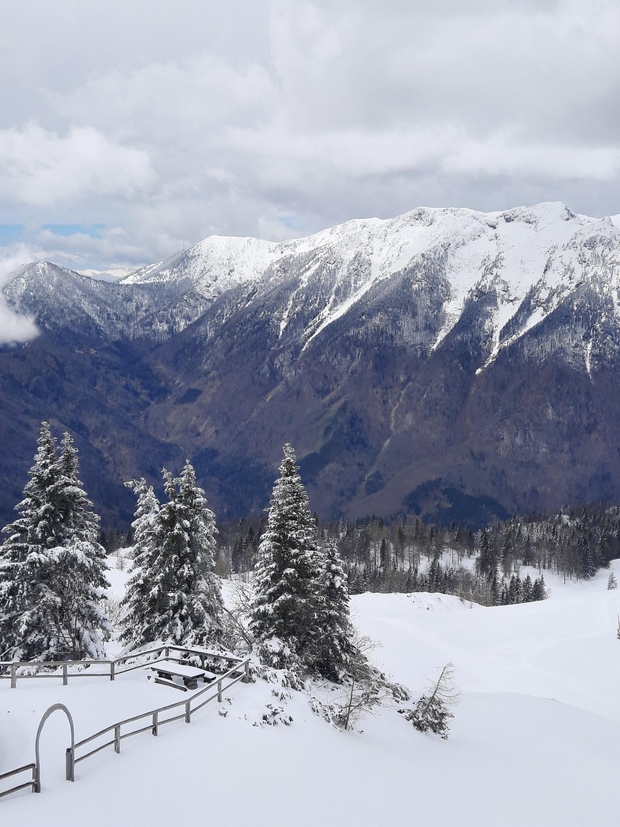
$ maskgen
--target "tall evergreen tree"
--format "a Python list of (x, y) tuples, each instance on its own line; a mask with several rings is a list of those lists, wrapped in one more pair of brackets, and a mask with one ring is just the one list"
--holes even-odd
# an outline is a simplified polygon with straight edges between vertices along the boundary
[[(500, 605), (502, 601), (502, 593), (496, 570), (492, 570), (487, 574), (488, 580), (489, 602), (490, 606)], [(507, 602), (510, 602), (510, 598), (507, 593)]]
[[(196, 485), (196, 474), (190, 462), (186, 461), (182, 474), (178, 479), (164, 469), (164, 487), (168, 500), (158, 510), (150, 498), (155, 511), (150, 528), (142, 522), (140, 534), (141, 548), (135, 558), (136, 572), (130, 582), (125, 604), (127, 612), (122, 640), (135, 646), (158, 640), (187, 645), (202, 645), (215, 641), (221, 636), (223, 603), (219, 578), (213, 573), (216, 529), (214, 513), (208, 508), (203, 490)], [(139, 509), (144, 508), (146, 500), (140, 497)], [(137, 515), (136, 524), (142, 521)]]
[(3, 655), (18, 659), (52, 659), (64, 653), (76, 658), (100, 656), (103, 652), (102, 635), (110, 629), (102, 608), (107, 582), (105, 576), (105, 553), (98, 541), (98, 520), (78, 478), (77, 452), (68, 433), (64, 435), (60, 456), (56, 456), (56, 440), (52, 437), (48, 422), (43, 422), (35, 462), (24, 490), (24, 500), (16, 506), (20, 518), (3, 530), (10, 535), (2, 548), (0, 564), (0, 647)]
[(322, 555), (317, 594), (318, 599), (317, 626), (319, 633), (316, 645), (313, 665), (319, 673), (330, 680), (337, 681), (350, 663), (355, 651), (353, 640), (353, 631), (350, 620), (349, 599), (347, 580), (339, 553), (335, 542), (329, 542)]
[(160, 542), (161, 538), (157, 518), (160, 508), (160, 503), (151, 487), (144, 478), (125, 483), (126, 487), (131, 488), (138, 498), (132, 529), (134, 535), (132, 572), (127, 584), (125, 596), (121, 602), (122, 617), (121, 622), (122, 629), (120, 638), (127, 644), (142, 645), (152, 640), (151, 621), (154, 614), (159, 614), (157, 602), (159, 595), (152, 592), (151, 573), (157, 569), (157, 562), (160, 552)]
[[(281, 641), (296, 655), (303, 659), (305, 653), (312, 649), (320, 632), (317, 628), (317, 589), (321, 570), (317, 542), (317, 527), (309, 507), (308, 496), (299, 474), (294, 451), (289, 443), (284, 446), (284, 459), (279, 469), (280, 476), (274, 485), (266, 530), (261, 539), (255, 571), (254, 594), (250, 619), (251, 630), (260, 643), (267, 644), (274, 639)], [(278, 652), (274, 651), (274, 664), (278, 665)]]
[(511, 577), (508, 592), (508, 602), (511, 604), (518, 604), (523, 602), (523, 585), (518, 574), (513, 574)]
[(52, 566), (48, 553), (49, 548), (55, 545), (52, 529), (54, 518), (54, 509), (50, 496), (58, 475), (55, 439), (47, 422), (43, 422), (40, 431), (38, 447), (24, 492), (24, 498), (16, 507), (19, 517), (2, 529), (8, 536), (2, 547), (0, 557), (0, 657), (23, 660), (39, 657), (53, 647), (54, 634), (49, 614), (51, 610), (49, 586)]
[(485, 575), (490, 583), (497, 574), (497, 565), (498, 561), (496, 551), (489, 531), (486, 528), (482, 533), (480, 543), (480, 548), (479, 557), (477, 563), (478, 570), (481, 575)]
[(582, 575), (584, 579), (588, 579), (594, 576), (597, 570), (594, 546), (592, 540), (584, 530), (578, 544), (578, 548), (581, 558), (581, 563)]
[(107, 566), (105, 551), (99, 542), (99, 518), (92, 510), (93, 505), (86, 494), (78, 477), (79, 467), (77, 452), (70, 434), (65, 432), (57, 465), (59, 473), (51, 491), (54, 504), (56, 545), (49, 553), (54, 563), (52, 587), (58, 597), (55, 615), (55, 622), (61, 646), (74, 658), (91, 657), (95, 658), (103, 655), (102, 633), (109, 632), (111, 627), (103, 609), (103, 600), (109, 585), (105, 574)]
[(533, 584), (532, 591), (532, 601), (537, 601), (546, 599), (547, 595), (546, 586), (543, 575), (541, 575), (540, 578), (536, 578)]

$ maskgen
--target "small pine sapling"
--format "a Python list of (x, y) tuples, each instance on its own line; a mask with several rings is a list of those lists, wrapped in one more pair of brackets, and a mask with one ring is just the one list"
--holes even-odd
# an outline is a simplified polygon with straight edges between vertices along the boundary
[(371, 711), (381, 700), (382, 687), (379, 681), (368, 680), (357, 682), (353, 676), (347, 686), (347, 690), (343, 699), (343, 703), (335, 706), (332, 717), (332, 721), (337, 727), (346, 731), (354, 728), (358, 721)]
[(614, 572), (612, 571), (609, 575), (607, 583), (607, 589), (610, 590), (614, 590), (618, 588), (617, 580)]
[[(409, 701), (411, 696), (407, 688), (390, 680), (386, 675), (368, 661), (367, 654), (376, 646), (370, 638), (357, 635), (353, 641), (354, 649), (341, 680), (341, 690), (334, 701), (326, 701), (313, 697), (311, 701), (311, 707), (315, 713), (341, 730), (352, 730), (368, 714), (373, 714), (374, 707)], [(331, 683), (331, 691), (336, 690), (336, 685)]]
[(428, 687), (413, 709), (402, 709), (398, 711), (420, 732), (432, 732), (444, 739), (448, 739), (449, 727), (449, 719), (454, 717), (449, 709), (459, 701), (459, 696), (454, 687), (453, 664), (449, 663), (442, 668), (437, 681)]

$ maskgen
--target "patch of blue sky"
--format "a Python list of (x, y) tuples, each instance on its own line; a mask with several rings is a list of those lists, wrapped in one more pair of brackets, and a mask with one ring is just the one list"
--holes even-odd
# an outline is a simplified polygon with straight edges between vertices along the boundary
[(106, 225), (104, 224), (93, 224), (89, 225), (83, 224), (43, 224), (41, 229), (49, 231), (58, 236), (67, 237), (78, 234), (87, 235), (93, 238), (101, 238)]
[(24, 233), (24, 225), (20, 224), (0, 224), (0, 246), (8, 245), (22, 240)]
[(303, 229), (302, 222), (299, 217), (294, 215), (288, 216), (278, 216), (278, 220), (281, 224), (290, 229), (297, 230)]

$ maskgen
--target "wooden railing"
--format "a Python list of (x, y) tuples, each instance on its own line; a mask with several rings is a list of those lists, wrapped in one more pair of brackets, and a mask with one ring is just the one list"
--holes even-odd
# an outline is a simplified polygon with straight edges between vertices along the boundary
[[(158, 656), (163, 653), (164, 658), (180, 661), (180, 658), (170, 657), (170, 652), (175, 651), (199, 658), (202, 666), (208, 660), (217, 660), (234, 663), (239, 663), (241, 659), (231, 655), (193, 647), (185, 647), (172, 644), (163, 645), (150, 649), (131, 653), (113, 660), (108, 659), (96, 660), (89, 659), (81, 660), (31, 661), (0, 661), (0, 679), (10, 679), (11, 688), (16, 688), (18, 679), (39, 679), (62, 678), (63, 686), (68, 683), (69, 678), (90, 677), (105, 677), (114, 682), (116, 676), (142, 667), (146, 664), (141, 659), (151, 654)], [(106, 672), (90, 672), (90, 666), (108, 667)], [(20, 669), (31, 670), (47, 670), (51, 667), (56, 667), (55, 671), (29, 671), (20, 673)], [(82, 667), (80, 671), (74, 672), (68, 671), (71, 666)], [(118, 669), (119, 664), (131, 663), (135, 664)], [(150, 659), (145, 662), (151, 663), (156, 659)]]
[[(122, 740), (144, 732), (150, 731), (152, 735), (157, 736), (161, 726), (183, 718), (186, 724), (191, 722), (191, 715), (216, 698), (221, 704), (224, 691), (239, 681), (249, 682), (249, 658), (238, 663), (206, 687), (195, 693), (188, 699), (154, 709), (136, 716), (119, 721), (76, 743), (74, 749), (67, 749), (67, 776), (69, 772), (69, 768), (108, 747), (113, 746), (116, 753), (120, 753)], [(112, 738), (98, 745), (83, 755), (76, 756), (76, 752), (87, 744), (94, 742), (113, 732)], [(148, 720), (146, 725), (123, 732), (123, 727)], [(161, 717), (166, 713), (172, 712), (180, 709), (184, 711), (171, 716)]]
[[(112, 745), (116, 753), (120, 753), (122, 740), (147, 731), (157, 736), (161, 726), (183, 718), (186, 723), (190, 723), (193, 714), (216, 698), (221, 704), (224, 691), (239, 681), (250, 682), (250, 660), (212, 651), (172, 645), (163, 645), (149, 650), (130, 654), (114, 660), (104, 661), (87, 661), (86, 663), (106, 663), (111, 667), (108, 673), (70, 673), (64, 668), (62, 672), (63, 685), (67, 683), (69, 677), (91, 676), (106, 677), (113, 681), (117, 676), (165, 659), (180, 662), (180, 658), (171, 658), (170, 653), (174, 651), (200, 659), (203, 667), (206, 661), (219, 660), (235, 664), (198, 692), (193, 693), (188, 699), (166, 705), (115, 723), (76, 743), (66, 750), (66, 780), (74, 781), (74, 765)], [(0, 798), (29, 786), (33, 792), (40, 792), (40, 768), (36, 761), (0, 775), (0, 781), (28, 771), (32, 772), (32, 779), (0, 792)], [(52, 678), (57, 674), (18, 675), (13, 668), (9, 674), (0, 677), (10, 677), (12, 688), (16, 686), (16, 681), (21, 678), (45, 677)], [(102, 738), (112, 732), (113, 737), (82, 755), (76, 756), (77, 750)], [(118, 669), (116, 665), (120, 663), (128, 663), (152, 654), (157, 657)], [(41, 663), (45, 666), (84, 664), (84, 661)], [(150, 722), (146, 725), (123, 732), (123, 728), (145, 720)], [(164, 717), (160, 716), (182, 708), (182, 713)], [(17, 666), (33, 666), (32, 662), (22, 663)]]
[(0, 792), (0, 798), (9, 794), (25, 788), (30, 787), (32, 792), (35, 790), (36, 782), (36, 763), (32, 763), (5, 773), (0, 774), (0, 781), (25, 772), (31, 772), (32, 776), (31, 780), (12, 787), (4, 791)]

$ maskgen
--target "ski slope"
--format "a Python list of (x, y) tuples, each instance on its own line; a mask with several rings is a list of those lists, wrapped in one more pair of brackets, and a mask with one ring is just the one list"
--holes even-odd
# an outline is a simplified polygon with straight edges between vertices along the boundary
[[(361, 595), (352, 599), (358, 629), (380, 643), (372, 658), (418, 696), (439, 667), (452, 660), (460, 696), (448, 741), (419, 733), (392, 709), (382, 709), (358, 724), (358, 731), (340, 733), (311, 712), (306, 694), (290, 692), (290, 698), (276, 698), (266, 682), (232, 687), (221, 707), (211, 703), (188, 726), (181, 721), (163, 728), (157, 739), (146, 733), (124, 742), (121, 756), (107, 750), (77, 766), (75, 784), (64, 782), (64, 751), (68, 743), (68, 726), (59, 713), (50, 717), (42, 737), (42, 794), (19, 793), (0, 802), (1, 824), (58, 826), (67, 824), (110, 825), (248, 825), (278, 827), (418, 825), (501, 826), (525, 825), (610, 827), (618, 823), (617, 779), (620, 773), (620, 640), (616, 639), (620, 591), (606, 591), (608, 572), (600, 572), (591, 581), (560, 583), (544, 572), (553, 595), (546, 602), (484, 609), (445, 595)], [(42, 714), (51, 703), (64, 702), (74, 715), (78, 739), (121, 717), (185, 697), (175, 690), (149, 682), (137, 671), (114, 681), (83, 679), (70, 682), (20, 681), (17, 690), (0, 681), (0, 772), (31, 760), (34, 732)], [(281, 707), (294, 719), (291, 727), (259, 725), (268, 704)], [(620, 576), (620, 560), (612, 565)]]

